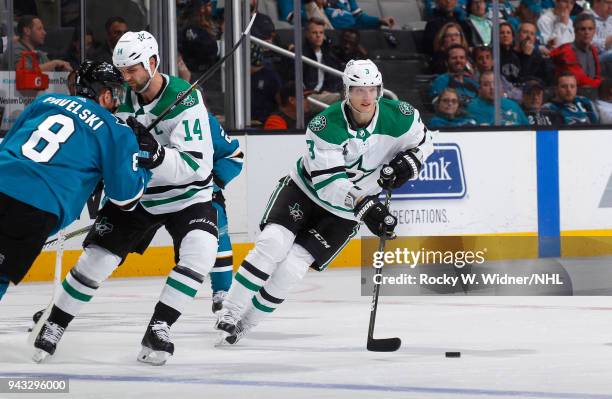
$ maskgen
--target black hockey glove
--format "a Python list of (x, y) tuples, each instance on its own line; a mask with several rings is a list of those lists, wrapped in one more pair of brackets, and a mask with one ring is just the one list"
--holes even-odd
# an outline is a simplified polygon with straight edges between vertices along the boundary
[(418, 175), (421, 169), (422, 165), (415, 154), (416, 150), (412, 149), (398, 154), (392, 159), (388, 165), (384, 165), (381, 171), (378, 183), (383, 189), (394, 189), (400, 187), (409, 180)]
[[(137, 121), (134, 117), (130, 116), (127, 120), (127, 123), (135, 133), (141, 152), (147, 152), (148, 156), (138, 156), (138, 165), (143, 168), (148, 169), (154, 169), (162, 163), (165, 155), (165, 149), (153, 136), (146, 128), (144, 125)], [(140, 155), (145, 155), (141, 153)]]
[(377, 236), (386, 239), (395, 239), (394, 229), (397, 224), (397, 220), (379, 200), (376, 196), (369, 196), (361, 200), (356, 206), (354, 210), (354, 213), (357, 218), (364, 222), (370, 231)]

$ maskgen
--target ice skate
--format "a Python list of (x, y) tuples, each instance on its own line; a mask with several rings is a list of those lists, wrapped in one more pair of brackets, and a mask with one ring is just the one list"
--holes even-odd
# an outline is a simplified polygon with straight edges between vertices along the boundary
[(228, 294), (228, 292), (226, 291), (218, 291), (213, 293), (212, 300), (212, 310), (213, 314), (215, 314), (222, 309), (223, 305), (223, 301), (224, 301)]
[(234, 334), (239, 320), (238, 312), (233, 312), (226, 307), (224, 307), (219, 311), (217, 313), (217, 320), (215, 324), (214, 328), (219, 331), (218, 337), (216, 345), (221, 345), (225, 338)]
[(42, 327), (34, 343), (35, 351), (32, 358), (35, 362), (40, 363), (48, 357), (53, 355), (56, 349), (57, 344), (61, 338), (65, 330), (64, 328), (57, 324), (47, 320)]
[(234, 334), (227, 336), (221, 345), (229, 344), (230, 345), (234, 345), (244, 337), (250, 330), (254, 326), (244, 323), (241, 319), (236, 326)]
[(168, 358), (173, 355), (174, 349), (174, 345), (170, 339), (169, 332), (170, 328), (166, 322), (162, 321), (152, 321), (147, 330), (142, 340), (142, 349), (138, 355), (137, 360), (144, 363), (148, 363), (154, 365), (161, 365), (165, 364)]

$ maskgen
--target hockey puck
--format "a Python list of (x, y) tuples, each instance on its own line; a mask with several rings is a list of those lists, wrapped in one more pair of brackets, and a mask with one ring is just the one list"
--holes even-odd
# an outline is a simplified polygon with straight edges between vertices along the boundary
[(457, 358), (461, 357), (461, 352), (445, 352), (445, 356), (448, 358)]

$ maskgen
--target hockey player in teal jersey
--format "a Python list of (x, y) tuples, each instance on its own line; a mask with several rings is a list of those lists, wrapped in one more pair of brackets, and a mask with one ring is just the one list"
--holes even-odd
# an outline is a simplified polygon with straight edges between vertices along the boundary
[(213, 171), (214, 187), (212, 203), (218, 214), (219, 241), (216, 262), (210, 273), (211, 285), (213, 296), (212, 311), (214, 313), (221, 309), (223, 302), (231, 286), (232, 281), (233, 259), (232, 246), (228, 229), (228, 222), (224, 196), (222, 191), (232, 179), (239, 175), (242, 169), (244, 155), (240, 149), (238, 141), (227, 136), (223, 128), (215, 116), (209, 113), (209, 119), (213, 144)]
[(88, 198), (98, 183), (103, 179), (109, 200), (122, 209), (133, 209), (143, 193), (151, 172), (137, 167), (138, 144), (133, 131), (123, 122), (112, 115), (120, 103), (123, 93), (121, 73), (110, 64), (86, 62), (77, 71), (77, 97), (55, 94), (40, 96), (23, 111), (0, 145), (0, 256), (0, 285), (6, 285), (9, 280), (16, 284), (21, 281), (40, 252), (48, 236), (67, 226), (79, 216)]
[[(382, 77), (375, 64), (369, 60), (351, 60), (344, 70), (344, 101), (333, 104), (311, 120), (307, 129), (303, 156), (298, 159), (288, 176), (281, 179), (269, 201), (261, 222), (262, 231), (256, 239), (255, 248), (249, 252), (236, 274), (234, 283), (217, 316), (215, 328), (221, 332), (221, 343), (234, 344), (285, 300), (289, 293), (305, 275), (309, 267), (319, 271), (323, 271), (358, 231), (360, 222), (364, 223), (374, 235), (392, 239), (397, 221), (378, 198), (381, 190), (397, 188), (418, 175), (426, 159), (433, 152), (432, 135), (423, 124), (418, 111), (406, 102), (382, 99)], [(382, 176), (380, 171), (384, 168), (393, 172)]]

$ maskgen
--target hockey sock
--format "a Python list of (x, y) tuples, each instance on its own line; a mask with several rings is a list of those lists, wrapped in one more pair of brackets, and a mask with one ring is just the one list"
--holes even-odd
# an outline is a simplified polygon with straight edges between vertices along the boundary
[(189, 268), (178, 265), (171, 271), (168, 277), (159, 299), (160, 302), (176, 310), (179, 314), (182, 313), (186, 305), (194, 298), (202, 284), (204, 279), (202, 275)]
[(62, 310), (55, 305), (54, 305), (49, 316), (48, 320), (59, 325), (64, 328), (67, 328), (69, 323), (73, 320), (74, 316)]
[(256, 324), (267, 314), (272, 312), (283, 302), (290, 292), (304, 277), (310, 265), (314, 262), (314, 258), (300, 245), (294, 244), (285, 260), (279, 264), (275, 271), (267, 282), (252, 298), (252, 303), (254, 308), (247, 316), (245, 321)]
[(224, 307), (227, 307), (230, 311), (241, 314), (250, 306), (251, 299), (255, 293), (259, 291), (262, 286), (270, 276), (249, 262), (248, 257), (243, 262), (235, 276), (236, 283), (232, 285), (227, 298), (224, 302)]
[(85, 304), (90, 301), (97, 291), (98, 285), (81, 274), (74, 267), (68, 274), (62, 283), (62, 289), (54, 304), (58, 308), (64, 312), (72, 316), (77, 315)]
[(211, 287), (213, 292), (222, 291), (229, 291), (232, 282), (233, 258), (231, 251), (229, 251), (229, 255), (225, 252), (219, 252), (214, 266), (210, 273)]
[(151, 319), (150, 325), (152, 321), (164, 321), (170, 326), (175, 323), (181, 314), (180, 312), (173, 308), (161, 302), (158, 302), (155, 307), (154, 313)]

